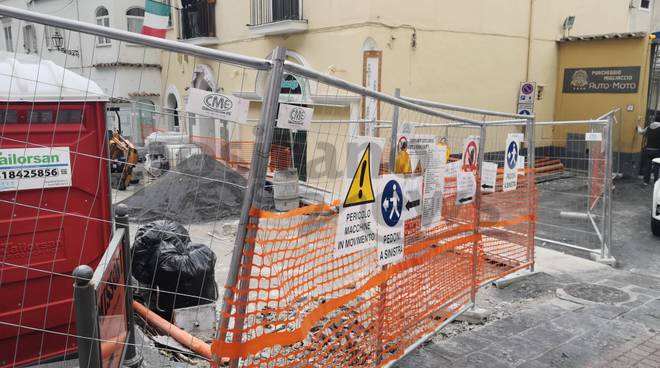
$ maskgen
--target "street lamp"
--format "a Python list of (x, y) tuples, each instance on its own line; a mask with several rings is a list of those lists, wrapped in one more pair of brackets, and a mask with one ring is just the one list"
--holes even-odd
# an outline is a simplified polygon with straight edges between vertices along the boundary
[(53, 44), (58, 51), (62, 51), (63, 49), (63, 36), (58, 32), (60, 31), (55, 31), (51, 38), (53, 42)]
[(78, 50), (70, 50), (65, 48), (64, 45), (64, 38), (58, 29), (57, 31), (55, 31), (51, 37), (52, 42), (56, 50), (57, 50), (65, 54), (73, 56), (79, 56), (80, 54)]

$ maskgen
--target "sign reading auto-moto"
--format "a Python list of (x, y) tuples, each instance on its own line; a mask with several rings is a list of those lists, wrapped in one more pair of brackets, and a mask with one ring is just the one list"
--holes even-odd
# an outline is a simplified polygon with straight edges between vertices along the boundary
[(280, 104), (280, 106), (277, 123), (277, 127), (280, 128), (294, 130), (302, 130), (306, 131), (310, 129), (314, 110), (310, 108), (305, 108), (303, 107), (285, 104)]
[(564, 73), (563, 92), (566, 93), (637, 93), (639, 88), (640, 74), (640, 67), (610, 67), (588, 68), (577, 68), (565, 69)]
[(189, 93), (187, 106), (186, 108), (187, 112), (198, 114), (206, 117), (210, 117), (240, 123), (246, 123), (249, 106), (249, 101), (232, 96), (225, 95), (194, 88), (190, 88)]

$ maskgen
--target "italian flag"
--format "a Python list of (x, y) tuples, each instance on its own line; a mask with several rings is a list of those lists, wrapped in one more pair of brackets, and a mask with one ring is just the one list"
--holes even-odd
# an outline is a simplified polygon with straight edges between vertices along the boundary
[(148, 35), (165, 39), (167, 30), (170, 13), (170, 6), (166, 4), (153, 0), (146, 0), (144, 21), (142, 29), (142, 34)]

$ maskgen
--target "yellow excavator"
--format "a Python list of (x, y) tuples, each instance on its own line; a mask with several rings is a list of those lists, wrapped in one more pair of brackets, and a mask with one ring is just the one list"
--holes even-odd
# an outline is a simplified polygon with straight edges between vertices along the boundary
[(125, 190), (129, 184), (133, 181), (133, 170), (138, 162), (139, 160), (138, 152), (134, 145), (120, 134), (118, 130), (115, 130), (110, 133), (109, 142), (111, 165), (111, 172), (113, 179), (117, 176), (119, 176), (118, 180), (113, 180), (113, 188), (116, 184), (117, 189), (121, 190)]

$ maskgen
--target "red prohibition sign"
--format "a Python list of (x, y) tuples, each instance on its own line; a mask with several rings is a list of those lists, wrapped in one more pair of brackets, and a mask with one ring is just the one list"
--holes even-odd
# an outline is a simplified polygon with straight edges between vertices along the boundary
[(476, 163), (476, 159), (477, 151), (478, 149), (475, 141), (470, 141), (467, 145), (464, 153), (463, 154), (463, 165), (466, 166), (474, 166)]

